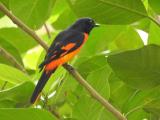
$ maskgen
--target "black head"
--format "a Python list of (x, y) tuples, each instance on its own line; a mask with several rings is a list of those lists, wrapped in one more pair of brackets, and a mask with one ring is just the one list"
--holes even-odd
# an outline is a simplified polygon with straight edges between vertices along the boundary
[(89, 18), (80, 18), (82, 19), (78, 19), (69, 29), (78, 30), (76, 31), (84, 32), (89, 34), (91, 30), (95, 27), (99, 27), (98, 26), (93, 19)]

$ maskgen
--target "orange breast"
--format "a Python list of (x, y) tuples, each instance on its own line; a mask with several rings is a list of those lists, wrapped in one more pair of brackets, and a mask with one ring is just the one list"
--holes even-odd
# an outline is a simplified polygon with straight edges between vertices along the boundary
[[(83, 44), (78, 48), (74, 51), (58, 59), (53, 61), (45, 66), (45, 70), (49, 71), (52, 70), (58, 66), (63, 64), (67, 62), (72, 58), (79, 52), (81, 48), (88, 38), (88, 34), (86, 33), (84, 33), (85, 36)], [(71, 47), (71, 46), (72, 45), (68, 46), (65, 48)]]

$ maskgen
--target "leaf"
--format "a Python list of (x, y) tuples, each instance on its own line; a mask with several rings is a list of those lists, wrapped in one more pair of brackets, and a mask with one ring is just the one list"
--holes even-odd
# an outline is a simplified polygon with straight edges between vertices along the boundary
[(151, 102), (145, 105), (144, 108), (146, 111), (152, 113), (157, 116), (160, 117), (160, 113), (159, 115), (160, 111), (160, 99), (156, 99)]
[(26, 68), (34, 70), (38, 69), (37, 68), (38, 61), (43, 50), (44, 49), (40, 46), (38, 46), (34, 47), (33, 49), (31, 49), (24, 54), (23, 56), (23, 60), (25, 67)]
[[(74, 22), (75, 22), (76, 18), (75, 14), (73, 12), (68, 6), (60, 15), (57, 19), (53, 24), (53, 26), (57, 29), (63, 29), (69, 26)], [(65, 19), (65, 23), (64, 21)]]
[(142, 109), (139, 109), (137, 110), (132, 113), (131, 113), (127, 116), (128, 120), (145, 120), (143, 119), (151, 120), (150, 117), (150, 115)]
[(158, 0), (148, 0), (148, 1), (150, 5), (156, 13), (160, 14), (160, 10), (159, 3), (160, 1)]
[(87, 59), (87, 60), (82, 61), (78, 61), (78, 63), (75, 63), (75, 67), (76, 65), (78, 70), (79, 71), (84, 78), (85, 78), (91, 73), (98, 70), (103, 68), (107, 66), (107, 61), (104, 55), (95, 55), (97, 56), (92, 56), (92, 57)]
[(34, 85), (33, 83), (28, 81), (29, 82), (25, 82), (14, 87), (0, 92), (0, 108), (8, 108), (19, 107), (23, 107), (29, 105), (29, 103), (30, 97), (34, 89)]
[(26, 33), (22, 31), (18, 28), (2, 28), (4, 29), (0, 29), (0, 37), (6, 40), (10, 43), (16, 48), (17, 48), (20, 53), (24, 53), (25, 52), (29, 49), (35, 46), (36, 44), (37, 46), (37, 44), (33, 38), (32, 38)]
[(121, 50), (129, 50), (139, 48), (143, 46), (144, 45), (142, 40), (139, 35), (135, 30), (135, 29), (131, 27), (128, 27), (118, 35), (110, 45), (109, 48), (109, 50), (114, 51), (119, 50), (123, 51)]
[(22, 0), (19, 1), (15, 0), (10, 0), (10, 5), (9, 3), (10, 8), (14, 15), (15, 15), (19, 18), (26, 24), (30, 27), (34, 29), (37, 29), (41, 27), (48, 18), (50, 16), (51, 12), (52, 9), (55, 2), (55, 0), (26, 0), (28, 1)]
[[(4, 49), (16, 59), (19, 63), (23, 65), (23, 64), (19, 51), (11, 44), (4, 39), (2, 38), (0, 38), (0, 47), (2, 47)], [(2, 54), (1, 56), (2, 60), (1, 58), (0, 61), (2, 63), (9, 63), (9, 62)]]
[(0, 80), (5, 81), (7, 81), (11, 83), (16, 84), (26, 81), (30, 81), (30, 79), (27, 75), (15, 68), (2, 64), (0, 64)]
[(148, 40), (148, 44), (155, 44), (160, 45), (160, 40), (159, 39), (160, 33), (160, 29), (155, 23), (151, 23), (150, 25), (149, 34)]
[(127, 84), (135, 88), (142, 89), (146, 89), (154, 87), (160, 85), (160, 81), (158, 76), (160, 75), (159, 67), (160, 65), (160, 47), (155, 45), (149, 45), (142, 48), (136, 50), (128, 51), (113, 55), (110, 55), (108, 58), (108, 62), (111, 67), (117, 76)]
[(121, 110), (123, 113), (124, 109), (123, 111), (124, 107), (123, 109), (125, 103), (126, 103), (135, 92), (136, 90), (132, 88), (131, 88), (124, 83), (113, 73), (111, 73), (109, 77), (110, 93), (110, 100), (114, 106), (115, 106)]
[[(73, 118), (77, 118), (75, 119), (80, 120), (82, 119), (85, 120), (92, 119), (90, 120), (95, 120), (99, 119), (101, 113), (103, 109), (103, 106), (94, 99), (86, 94), (88, 94), (80, 85), (78, 90), (77, 88), (76, 91), (77, 92), (73, 92), (77, 94), (78, 98), (77, 97), (77, 102), (73, 107)], [(96, 69), (91, 72), (90, 73), (87, 77), (87, 82), (100, 94), (105, 98), (108, 99), (110, 96), (110, 89), (108, 81), (108, 78), (110, 74), (110, 70), (108, 66), (106, 64)], [(95, 61), (95, 64), (98, 64), (98, 62), (96, 63)], [(81, 87), (81, 89), (79, 88)]]
[(108, 82), (108, 78), (110, 74), (110, 72), (111, 72), (109, 67), (107, 65), (103, 66), (103, 67), (96, 70), (92, 72), (87, 76), (87, 80), (90, 85), (94, 87), (95, 90), (98, 90), (96, 91), (104, 97), (107, 98), (111, 97), (110, 96), (110, 87)]
[(23, 120), (21, 119), (26, 120), (56, 120), (54, 116), (50, 113), (44, 110), (29, 108), (14, 109), (16, 108), (12, 109), (0, 109), (0, 113), (1, 119), (6, 120)]
[(105, 51), (109, 48), (111, 42), (114, 41), (119, 34), (127, 28), (125, 26), (111, 25), (101, 25), (100, 27), (93, 29), (93, 30), (90, 34), (89, 38), (85, 44), (81, 51), (78, 55), (80, 57), (91, 57), (95, 55), (100, 54)]
[(133, 93), (128, 100), (129, 101), (126, 101), (123, 107), (124, 114), (125, 113), (130, 113), (134, 112), (133, 113), (140, 109), (143, 109), (145, 105), (151, 102), (156, 99), (159, 99), (160, 97), (159, 98), (160, 90), (160, 86), (147, 90), (145, 90), (141, 91), (143, 90), (138, 90)]
[(90, 17), (96, 20), (97, 22), (105, 24), (129, 24), (134, 22), (145, 17), (147, 17), (147, 14), (145, 8), (142, 3), (141, 0), (133, 0), (135, 1), (125, 0), (88, 0), (86, 3), (86, 0), (80, 0), (82, 1), (76, 0), (68, 0), (69, 3), (72, 9), (73, 9), (77, 16), (82, 17)]
[(153, 88), (153, 89), (146, 90), (140, 91), (142, 90), (136, 90), (124, 104), (123, 107), (123, 114), (124, 112), (126, 116), (127, 114), (127, 118), (132, 120), (139, 119), (137, 120), (147, 118), (149, 119), (150, 118), (150, 114), (143, 109), (145, 105), (151, 102), (156, 99), (159, 99), (160, 89), (159, 85), (158, 87)]
[(136, 29), (142, 30), (146, 32), (149, 32), (151, 21), (149, 19), (145, 18), (146, 19), (143, 19), (139, 21), (138, 21), (132, 25), (134, 26), (135, 28), (136, 26)]
[[(10, 0), (1, 0), (0, 3), (1, 1), (3, 5), (4, 4), (8, 9), (9, 1)], [(0, 18), (4, 16), (4, 15), (1, 11), (0, 14)]]
[(74, 106), (73, 111), (73, 118), (75, 118), (77, 120), (89, 120), (89, 119), (93, 120), (97, 120), (99, 117), (103, 108), (100, 103), (99, 104), (96, 100), (89, 96), (83, 95), (82, 95), (80, 99), (79, 97), (77, 104)]

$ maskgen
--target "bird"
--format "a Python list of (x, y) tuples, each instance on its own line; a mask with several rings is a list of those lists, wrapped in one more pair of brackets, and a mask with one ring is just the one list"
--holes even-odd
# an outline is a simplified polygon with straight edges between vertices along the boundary
[(34, 90), (30, 100), (31, 104), (35, 104), (37, 100), (38, 100), (45, 85), (49, 79), (51, 75), (55, 72), (58, 67), (66, 63), (78, 53), (84, 44), (87, 40), (89, 35), (93, 28), (100, 26), (92, 18), (86, 17), (85, 18), (81, 18), (77, 20), (70, 26), (58, 34), (50, 46), (44, 59), (44, 60), (39, 66), (40, 71), (44, 70), (43, 71), (42, 74)]

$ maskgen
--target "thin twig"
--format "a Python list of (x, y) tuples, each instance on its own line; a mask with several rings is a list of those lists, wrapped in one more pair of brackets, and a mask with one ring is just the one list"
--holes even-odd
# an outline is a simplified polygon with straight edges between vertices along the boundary
[(5, 48), (0, 47), (0, 55), (1, 55), (7, 59), (11, 64), (20, 70), (24, 72), (26, 72), (24, 68), (12, 55), (4, 49)]
[(52, 106), (48, 106), (49, 111), (54, 115), (55, 115), (55, 117), (59, 120), (61, 120), (61, 118), (58, 112), (53, 108), (50, 107)]
[[(74, 68), (67, 64), (66, 64), (64, 65), (63, 65), (65, 69), (69, 71), (72, 76), (89, 92), (93, 98), (94, 98), (98, 101), (104, 106), (105, 106), (106, 109), (113, 113), (116, 118), (117, 116), (117, 119), (122, 120), (128, 120), (114, 107), (105, 99), (91, 86), (87, 83), (84, 79)], [(23, 30), (35, 39), (38, 43), (44, 47), (44, 48), (47, 52), (48, 47), (38, 36), (37, 34), (36, 36), (36, 33), (23, 23), (12, 14), (11, 14), (5, 6), (1, 3), (0, 4), (0, 10), (5, 14), (16, 24)]]
[(49, 39), (51, 39), (51, 35), (48, 27), (46, 23), (45, 22), (44, 26), (47, 33)]
[(4, 90), (8, 82), (9, 81), (4, 81), (4, 83), (1, 88), (1, 91)]

